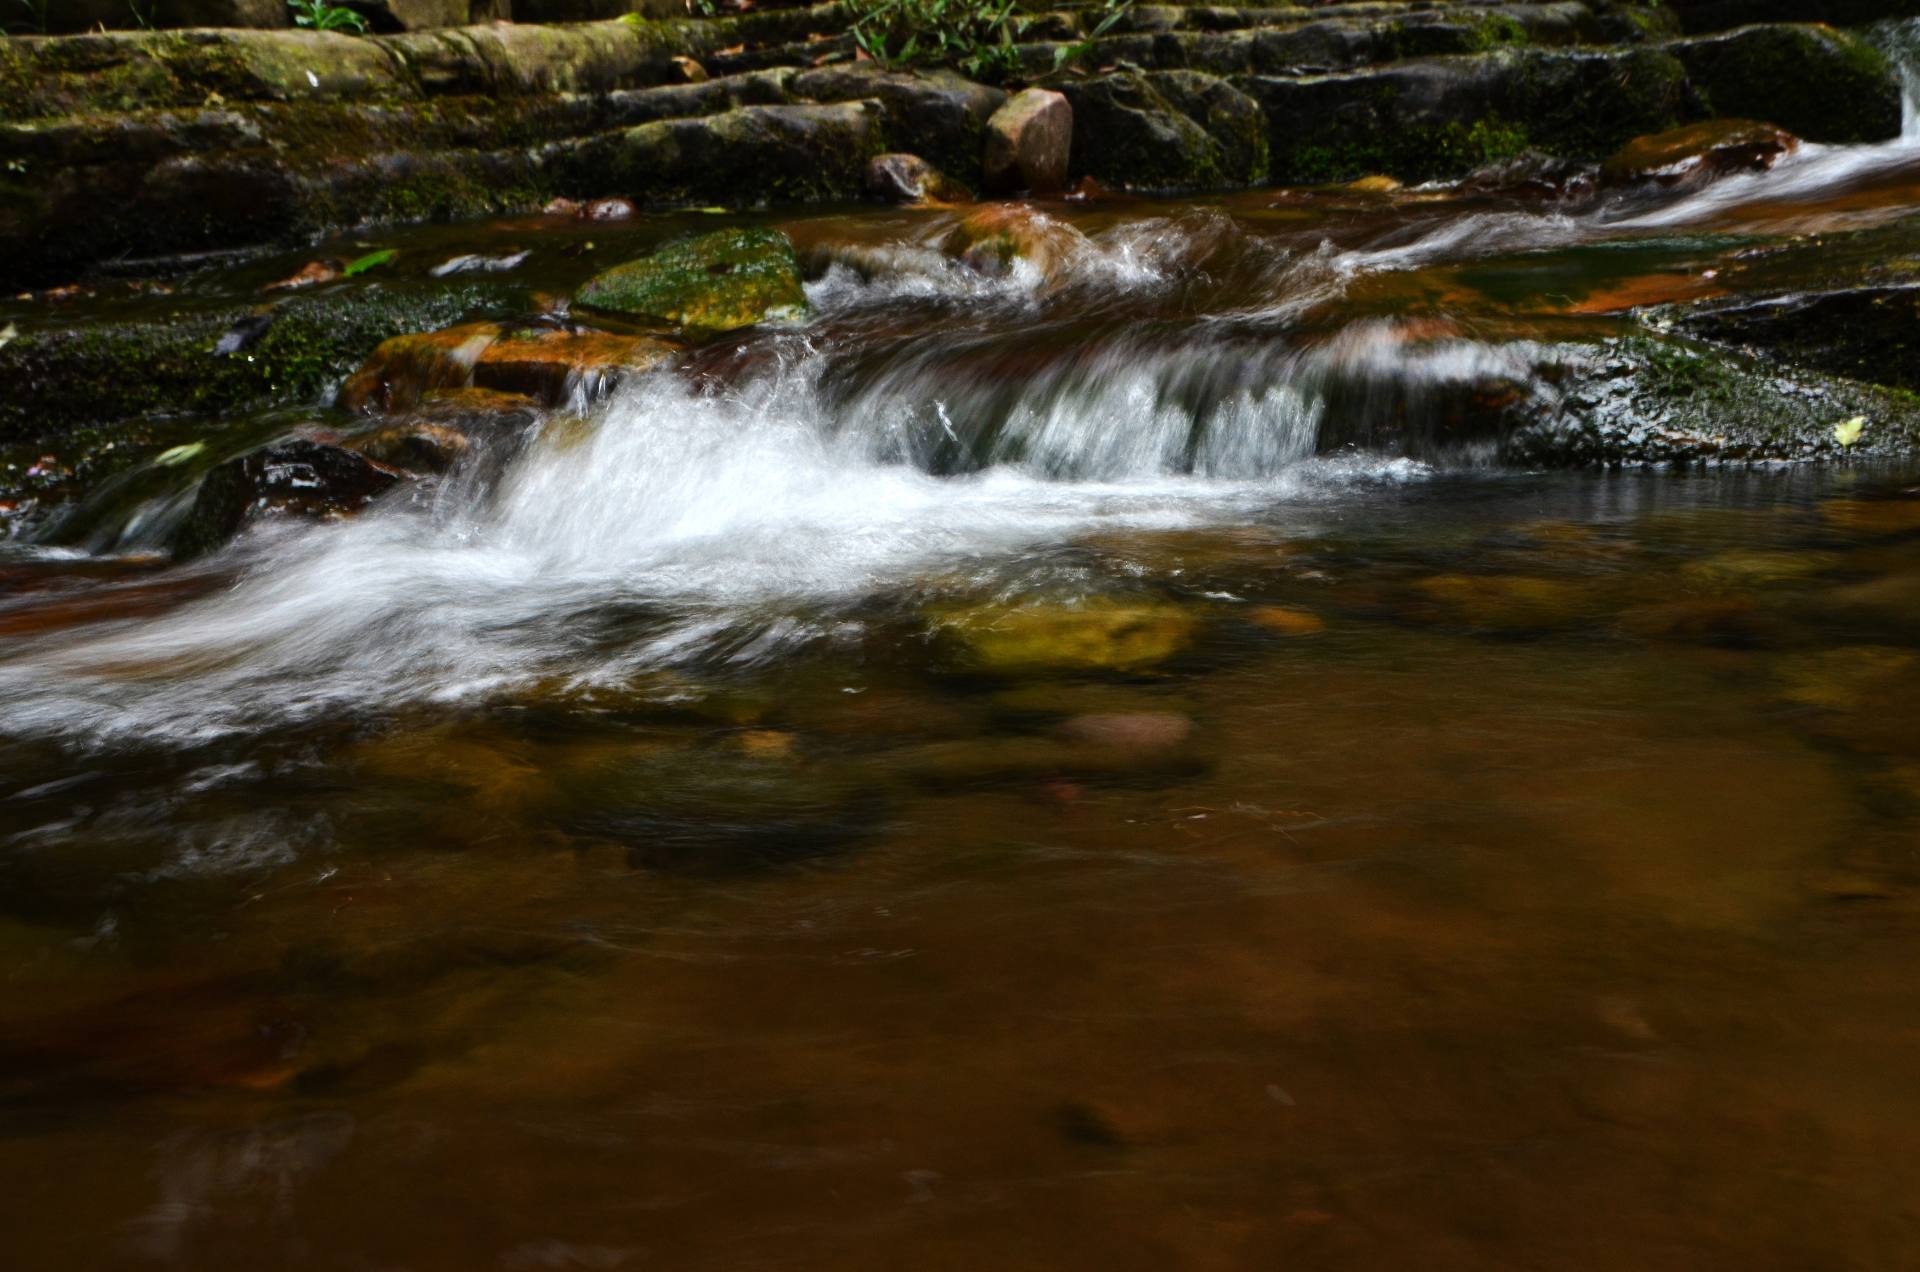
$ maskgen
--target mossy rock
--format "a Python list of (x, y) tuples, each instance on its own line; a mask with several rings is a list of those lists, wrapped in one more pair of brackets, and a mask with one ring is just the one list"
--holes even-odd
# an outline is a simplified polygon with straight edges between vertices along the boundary
[[(1250, 182), (1257, 167), (1264, 175), (1265, 146), (1255, 140), (1260, 132), (1258, 106), (1224, 81), (1195, 72), (1174, 73), (1177, 78), (1123, 71), (1084, 82), (1063, 78), (1047, 82), (1069, 100), (1073, 118), (1072, 176), (1091, 175), (1104, 184), (1121, 189), (1152, 191), (1209, 189)], [(1171, 100), (1162, 87), (1169, 88), (1217, 124), (1233, 150)]]
[(1809, 140), (1830, 143), (1851, 143), (1888, 140), (1900, 134), (1902, 110), (1899, 83), (1886, 56), (1857, 36), (1820, 25), (1781, 25), (1748, 27), (1718, 36), (1673, 42), (1666, 47), (1684, 65), (1689, 82), (1715, 116), (1765, 120)]
[(774, 229), (755, 228), (725, 230), (671, 242), (649, 256), (617, 266), (593, 278), (573, 297), (578, 306), (646, 323), (673, 327), (695, 336), (709, 336), (770, 321), (803, 318), (809, 311), (797, 257), (789, 238)]
[[(1865, 456), (1910, 456), (1920, 449), (1920, 404), (1912, 395), (1810, 371), (1791, 371), (1684, 341), (1648, 334), (1586, 346), (1565, 346), (1542, 356), (1539, 377), (1557, 386), (1550, 402), (1528, 402), (1520, 411), (1538, 413), (1514, 429), (1501, 442), (1501, 460), (1515, 464), (1630, 466), (1766, 462)], [(1860, 430), (1852, 442), (1841, 441), (1848, 423)]]
[[(500, 284), (475, 283), (449, 287), (348, 286), (296, 297), (267, 308), (239, 306), (164, 314), (135, 320), (21, 325), (21, 335), (0, 349), (0, 380), (13, 390), (0, 397), (0, 440), (58, 436), (77, 428), (160, 412), (208, 414), (319, 402), (382, 341), (407, 332), (438, 327), (477, 311), (514, 308), (523, 303), (524, 289)], [(231, 351), (222, 355), (215, 350), (230, 336)]]
[(1647, 179), (1673, 180), (1691, 176), (1764, 169), (1799, 143), (1795, 137), (1774, 125), (1741, 119), (1717, 119), (1637, 138), (1610, 156), (1601, 167), (1602, 178), (1612, 185)]
[(1184, 651), (1193, 641), (1199, 622), (1189, 610), (1165, 602), (1141, 599), (1091, 598), (1078, 601), (941, 607), (931, 612), (930, 623), (937, 637), (950, 646), (955, 664), (964, 670), (990, 675), (1030, 675), (1065, 671), (1136, 672), (1156, 666)]

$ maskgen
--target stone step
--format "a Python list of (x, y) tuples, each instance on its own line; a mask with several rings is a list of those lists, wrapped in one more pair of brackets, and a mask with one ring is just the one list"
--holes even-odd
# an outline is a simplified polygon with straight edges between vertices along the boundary
[[(945, 71), (886, 71), (868, 62), (745, 70), (690, 84), (674, 50), (701, 49), (717, 67), (744, 49), (701, 42), (740, 33), (744, 19), (702, 22), (479, 28), (360, 41), (292, 32), (152, 34), (16, 42), (72, 79), (41, 83), (24, 119), (1, 123), (0, 286), (54, 284), (101, 260), (281, 243), (349, 226), (526, 211), (553, 197), (627, 196), (645, 204), (799, 201), (858, 197), (865, 160), (884, 150), (912, 150), (966, 183), (977, 183), (985, 122), (1006, 94)], [(1898, 133), (1900, 96), (1886, 61), (1860, 40), (1824, 26), (1776, 25), (1607, 46), (1574, 43), (1602, 3), (1365, 7), (1370, 15), (1206, 33), (1117, 37), (1151, 42), (1148, 56), (1117, 72), (1045, 76), (1076, 108), (1072, 175), (1145, 192), (1336, 180), (1380, 172), (1411, 180), (1455, 176), (1530, 149), (1595, 161), (1635, 136), (1714, 116), (1764, 119), (1814, 141), (1866, 141)], [(749, 27), (778, 49), (839, 6), (773, 12)], [(1475, 48), (1489, 14), (1524, 13), (1520, 42)], [(1193, 61), (1202, 41), (1236, 41), (1268, 55)], [(83, 110), (116, 82), (147, 110)], [(1184, 66), (1150, 55), (1166, 39), (1179, 40)], [(154, 38), (178, 41), (156, 60)]]
[[(1094, 67), (1129, 65), (1142, 69), (1193, 69), (1223, 75), (1246, 74), (1282, 75), (1320, 73), (1436, 55), (1480, 52), (1494, 48), (1524, 45), (1562, 47), (1586, 44), (1635, 45), (1648, 37), (1638, 26), (1619, 27), (1577, 0), (1554, 4), (1411, 11), (1375, 20), (1343, 18), (1256, 25), (1228, 30), (1135, 33), (1099, 38), (1079, 64)], [(1059, 55), (1072, 47), (1067, 41), (1021, 45), (1022, 64), (1030, 73), (1044, 74), (1060, 62)]]

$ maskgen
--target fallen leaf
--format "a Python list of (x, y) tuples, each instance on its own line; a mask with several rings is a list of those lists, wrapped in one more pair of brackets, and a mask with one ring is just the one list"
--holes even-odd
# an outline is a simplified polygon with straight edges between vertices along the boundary
[(342, 270), (342, 276), (353, 277), (388, 264), (398, 255), (397, 250), (388, 248), (375, 251), (355, 259)]
[(14, 340), (19, 334), (16, 324), (10, 322), (4, 328), (0, 328), (0, 348), (3, 348)]
[(1859, 441), (1867, 421), (1864, 416), (1856, 416), (1834, 426), (1833, 435), (1837, 443), (1844, 448), (1851, 448)]

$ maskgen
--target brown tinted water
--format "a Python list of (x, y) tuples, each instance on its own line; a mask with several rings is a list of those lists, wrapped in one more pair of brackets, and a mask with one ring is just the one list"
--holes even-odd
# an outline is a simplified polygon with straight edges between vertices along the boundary
[[(660, 384), (548, 428), (490, 493), (450, 484), (343, 524), (267, 535), (191, 568), (132, 551), (19, 551), (6, 561), (0, 743), (0, 1186), (8, 1266), (31, 1268), (1415, 1267), (1902, 1268), (1920, 1248), (1920, 581), (1920, 469), (1882, 464), (1668, 473), (1526, 473), (1345, 446), (1214, 451), (1215, 470), (1138, 446), (1177, 391), (1128, 399), (1116, 348), (1167, 357), (1152, 374), (1286, 375), (1259, 344), (1412, 312), (1536, 331), (1644, 299), (1769, 234), (1753, 199), (1687, 233), (1454, 252), (1326, 287), (1261, 232), (1271, 197), (1175, 224), (1189, 238), (1237, 226), (1168, 293), (1082, 292), (1070, 311), (1000, 294), (869, 295), (734, 358), (749, 390), (764, 363), (813, 367), (816, 379), (706, 407)], [(1484, 208), (1279, 200), (1374, 249)], [(1014, 451), (951, 449), (902, 423), (929, 403), (1005, 416)], [(897, 243), (920, 219), (879, 213), (816, 223), (821, 239)], [(1256, 438), (1314, 424), (1270, 398), (1218, 391)], [(1169, 210), (1060, 210), (1097, 236)], [(1194, 329), (1126, 345), (1129, 313)], [(1245, 324), (1313, 284), (1277, 335)], [(1856, 186), (1792, 213), (1855, 216)]]

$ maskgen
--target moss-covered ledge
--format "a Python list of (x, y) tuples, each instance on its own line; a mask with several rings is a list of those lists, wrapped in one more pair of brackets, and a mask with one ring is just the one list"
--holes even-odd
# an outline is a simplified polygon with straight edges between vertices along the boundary
[[(347, 285), (322, 293), (294, 297), (269, 307), (234, 305), (181, 311), (130, 320), (28, 325), (0, 351), (0, 444), (59, 436), (77, 428), (158, 413), (192, 415), (283, 406), (322, 405), (340, 381), (383, 341), (405, 333), (435, 329), (474, 315), (522, 310), (527, 302), (523, 287), (480, 282), (453, 286)], [(218, 353), (224, 337), (234, 348)]]
[(675, 57), (707, 58), (726, 48), (805, 40), (812, 34), (843, 30), (850, 16), (843, 5), (830, 4), (725, 18), (603, 21), (549, 26), (493, 24), (365, 38), (303, 30), (187, 29), (0, 38), (0, 122), (240, 102), (371, 101), (479, 93), (523, 95), (606, 91), (676, 82), (685, 74)]

